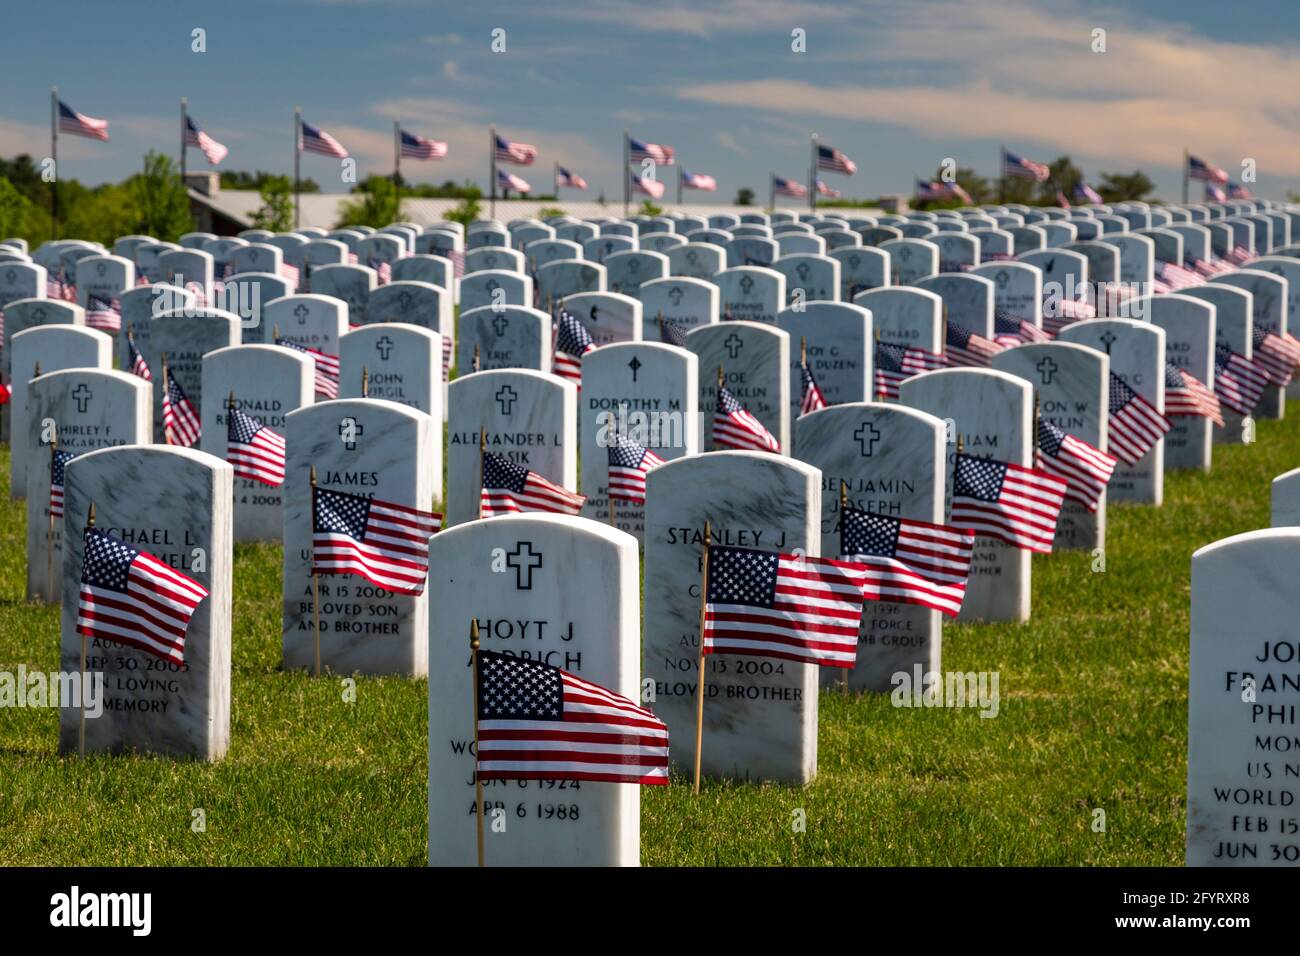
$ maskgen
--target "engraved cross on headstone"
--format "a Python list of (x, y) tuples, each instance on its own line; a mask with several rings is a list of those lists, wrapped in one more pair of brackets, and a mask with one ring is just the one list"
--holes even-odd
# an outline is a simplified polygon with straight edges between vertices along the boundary
[(309, 309), (305, 304), (299, 303), (294, 309), (293, 314), (297, 319), (300, 325), (305, 324), (306, 320), (310, 313)]
[(491, 321), (497, 337), (502, 337), (509, 323), (507, 318), (502, 314), (498, 313)]
[(72, 398), (77, 402), (77, 406), (78, 413), (83, 414), (87, 411), (88, 404), (93, 398), (93, 393), (83, 382), (72, 392)]
[(738, 356), (739, 352), (743, 348), (744, 342), (734, 331), (724, 342), (724, 346), (727, 350), (730, 358), (734, 361)]
[(638, 371), (642, 364), (637, 357), (634, 356), (627, 366), (632, 370), (632, 378), (634, 383), (637, 382)]
[(870, 422), (863, 422), (854, 434), (854, 438), (859, 441), (862, 456), (869, 457), (873, 455), (875, 446), (881, 437), (880, 431)]
[(533, 551), (531, 541), (517, 542), (515, 549), (507, 553), (507, 565), (516, 571), (516, 587), (520, 590), (531, 590), (533, 570), (542, 568), (543, 562), (543, 553)]
[(1107, 355), (1111, 354), (1111, 347), (1118, 337), (1112, 332), (1108, 330), (1099, 336), (1100, 341), (1103, 343)]
[(1049, 357), (1045, 357), (1035, 366), (1040, 375), (1042, 385), (1051, 385), (1054, 374), (1058, 369), (1058, 365)]
[(376, 341), (375, 346), (380, 355), (382, 361), (387, 361), (394, 344), (388, 336), (384, 335), (380, 339)]
[(494, 397), (499, 404), (503, 415), (511, 415), (513, 404), (519, 397), (512, 387), (507, 384), (500, 388)]
[(352, 418), (347, 418), (340, 422), (338, 430), (339, 435), (344, 439), (345, 448), (350, 451), (355, 450), (358, 438), (364, 433), (364, 428), (361, 423)]

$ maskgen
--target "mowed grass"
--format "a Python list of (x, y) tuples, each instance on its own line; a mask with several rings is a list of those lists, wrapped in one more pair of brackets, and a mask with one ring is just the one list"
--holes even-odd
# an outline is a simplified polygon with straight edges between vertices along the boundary
[[(943, 669), (1000, 673), (1000, 715), (984, 720), (975, 709), (894, 709), (886, 696), (821, 695), (818, 776), (807, 788), (708, 781), (699, 799), (684, 781), (642, 791), (642, 858), (646, 865), (1178, 865), (1183, 857), (1189, 573), (1190, 554), (1204, 543), (1268, 525), (1269, 481), (1300, 462), (1300, 407), (1291, 406), (1286, 422), (1260, 422), (1254, 446), (1216, 447), (1211, 475), (1170, 475), (1162, 508), (1111, 506), (1105, 573), (1093, 573), (1091, 555), (1067, 554), (1034, 558), (1033, 619), (1026, 625), (958, 625), (945, 628)], [(0, 863), (8, 865), (422, 865), (426, 854), (426, 683), (422, 680), (359, 678), (356, 703), (344, 703), (342, 681), (279, 671), (280, 548), (260, 545), (236, 549), (233, 655), (232, 741), (228, 757), (215, 765), (138, 756), (67, 758), (57, 755), (57, 711), (0, 708)], [(0, 477), (0, 670), (58, 668), (57, 610), (24, 602), (24, 513)], [(195, 809), (205, 812), (206, 833), (191, 830)], [(1105, 811), (1105, 833), (1093, 832), (1096, 809)]]

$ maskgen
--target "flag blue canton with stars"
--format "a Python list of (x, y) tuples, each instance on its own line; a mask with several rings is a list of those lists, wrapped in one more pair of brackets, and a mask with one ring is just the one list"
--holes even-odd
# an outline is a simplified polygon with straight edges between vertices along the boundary
[(990, 502), (998, 500), (1007, 470), (1006, 464), (993, 460), (960, 456), (955, 465), (954, 488), (953, 492), (954, 496), (970, 497)]
[(479, 680), (479, 716), (481, 720), (536, 720), (564, 721), (563, 692), (560, 670), (544, 663), (483, 651), (478, 654)]
[(739, 604), (760, 607), (772, 607), (775, 602), (775, 591), (780, 557), (778, 553), (745, 548), (715, 547), (710, 549), (708, 576), (708, 604)]
[(314, 532), (333, 532), (345, 534), (357, 540), (364, 540), (370, 509), (370, 499), (362, 496), (320, 489), (316, 489), (315, 498)]

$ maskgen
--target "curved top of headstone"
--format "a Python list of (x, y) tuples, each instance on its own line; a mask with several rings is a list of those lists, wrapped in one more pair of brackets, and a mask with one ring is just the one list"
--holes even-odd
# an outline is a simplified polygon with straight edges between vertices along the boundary
[[(688, 472), (703, 468), (718, 471), (722, 474), (731, 474), (734, 481), (743, 481), (744, 477), (739, 468), (763, 468), (797, 475), (819, 483), (821, 476), (820, 469), (803, 461), (776, 453), (757, 451), (721, 450), (712, 452), (690, 455), (671, 460), (651, 470), (647, 475), (647, 492), (657, 483), (656, 476), (661, 481), (680, 472)], [(786, 502), (773, 502), (774, 508), (780, 510), (790, 507)]]
[(347, 416), (351, 409), (380, 407), (387, 413), (408, 419), (417, 424), (429, 419), (429, 415), (413, 406), (384, 399), (372, 398), (340, 398), (302, 406), (288, 413), (285, 417), (287, 423), (301, 417), (313, 418), (318, 416), (340, 419)]
[[(230, 471), (233, 475), (233, 468), (227, 461), (199, 449), (175, 445), (157, 444), (131, 444), (100, 448), (80, 454), (67, 464), (69, 468), (79, 472), (92, 462), (102, 465), (108, 464), (120, 458), (127, 459), (138, 457), (147, 460), (151, 458), (165, 459), (171, 462), (184, 461), (194, 467), (214, 471)], [(156, 463), (140, 469), (140, 479), (148, 479), (160, 465)]]

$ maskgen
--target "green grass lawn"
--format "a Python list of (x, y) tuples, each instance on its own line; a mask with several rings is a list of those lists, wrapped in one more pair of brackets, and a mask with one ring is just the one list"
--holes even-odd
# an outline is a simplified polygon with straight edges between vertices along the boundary
[[(1213, 474), (1170, 476), (1162, 509), (1111, 506), (1106, 573), (1092, 573), (1090, 555), (1034, 557), (1033, 620), (1027, 625), (958, 625), (944, 629), (944, 670), (1000, 672), (1001, 711), (995, 719), (981, 719), (975, 710), (894, 709), (885, 696), (847, 698), (833, 692), (822, 695), (818, 777), (808, 788), (709, 783), (697, 800), (684, 782), (642, 790), (642, 857), (647, 865), (1073, 865), (1179, 865), (1183, 858), (1189, 555), (1206, 542), (1268, 525), (1269, 480), (1300, 462), (1300, 430), (1292, 419), (1260, 423), (1255, 445), (1216, 448)], [(214, 765), (139, 757), (60, 758), (56, 752), (57, 710), (0, 709), (0, 863), (8, 865), (423, 864), (426, 853), (426, 686), (423, 680), (360, 678), (356, 703), (344, 703), (340, 681), (280, 672), (280, 549), (241, 545), (236, 549), (232, 742), (227, 759)], [(0, 670), (58, 667), (57, 610), (24, 602), (24, 513), (0, 477)], [(206, 833), (191, 832), (192, 810), (205, 811)], [(1105, 833), (1091, 829), (1096, 807), (1106, 812)], [(791, 826), (799, 809), (807, 820), (804, 833)], [(8, 475), (8, 452), (0, 454), (0, 475)]]

